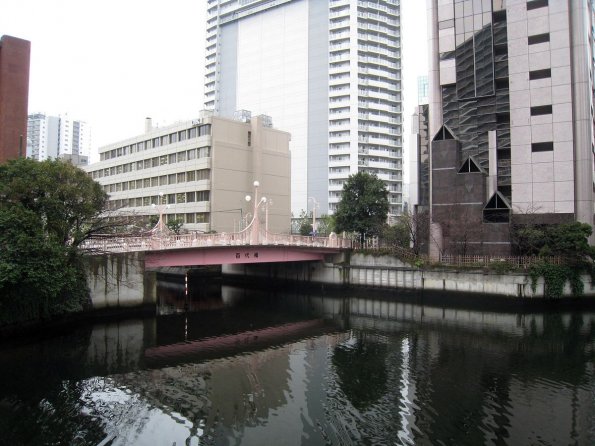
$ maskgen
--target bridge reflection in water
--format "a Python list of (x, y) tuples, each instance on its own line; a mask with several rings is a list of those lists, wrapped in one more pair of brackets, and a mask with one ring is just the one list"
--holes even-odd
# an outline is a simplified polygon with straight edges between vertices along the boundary
[[(115, 444), (250, 444), (458, 444), (594, 444), (595, 412), (593, 354), (595, 350), (595, 313), (503, 313), (423, 305), (412, 296), (409, 302), (395, 300), (395, 296), (325, 295), (255, 291), (222, 285), (192, 296), (191, 300), (207, 299), (208, 304), (193, 303), (199, 312), (176, 312), (174, 307), (186, 305), (182, 286), (166, 286), (172, 294), (167, 298), (165, 315), (151, 319), (96, 325), (88, 337), (88, 347), (75, 358), (60, 340), (56, 355), (38, 354), (52, 350), (47, 343), (21, 356), (40, 360), (26, 371), (46, 387), (54, 381), (44, 371), (54, 369), (43, 358), (56, 362), (70, 354), (70, 364), (81, 363), (80, 372), (70, 370), (56, 377), (54, 385), (61, 389), (66, 381), (77, 381), (85, 413), (103, 422), (104, 439)], [(4, 383), (19, 384), (19, 373), (6, 370)]]

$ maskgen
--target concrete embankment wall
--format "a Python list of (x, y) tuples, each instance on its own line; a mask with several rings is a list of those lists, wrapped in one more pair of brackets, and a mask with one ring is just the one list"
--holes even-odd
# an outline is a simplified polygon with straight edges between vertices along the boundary
[(156, 273), (145, 271), (144, 253), (134, 252), (132, 253), (121, 253), (89, 257), (88, 281), (93, 309), (119, 308), (147, 306), (156, 304)]
[[(531, 286), (531, 279), (528, 275), (517, 273), (499, 274), (488, 272), (451, 269), (437, 270), (424, 270), (412, 267), (393, 257), (356, 254), (348, 255), (328, 257), (325, 262), (306, 262), (230, 265), (223, 265), (222, 272), (226, 275), (249, 278), (259, 278), (277, 282), (318, 284), (388, 289), (441, 291), (527, 298), (544, 297), (544, 280), (540, 277), (534, 293)], [(127, 253), (93, 257), (89, 259), (89, 282), (93, 309), (100, 309), (150, 306), (156, 304), (156, 272), (145, 272), (144, 253)], [(595, 285), (589, 276), (583, 276), (584, 295), (595, 296)], [(568, 283), (564, 292), (564, 296), (573, 296)]]
[[(453, 268), (437, 270), (424, 270), (412, 267), (393, 257), (352, 254), (348, 260), (320, 262), (265, 265), (230, 265), (224, 267), (223, 272), (230, 275), (242, 275), (280, 280), (326, 284), (344, 286), (357, 286), (390, 289), (425, 290), (496, 295), (512, 297), (533, 298), (543, 297), (545, 287), (543, 278), (538, 279), (534, 293), (529, 275), (521, 273), (498, 274), (491, 272), (459, 270)], [(595, 296), (595, 289), (590, 277), (586, 274), (583, 278), (584, 286), (584, 295)], [(568, 283), (564, 291), (564, 296), (573, 296)]]

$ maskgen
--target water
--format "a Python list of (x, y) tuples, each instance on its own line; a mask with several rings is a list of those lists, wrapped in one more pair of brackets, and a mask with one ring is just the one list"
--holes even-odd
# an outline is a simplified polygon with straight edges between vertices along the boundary
[(96, 324), (41, 339), (0, 344), (0, 445), (490, 445), (595, 445), (595, 312), (502, 313), (396, 302), (395, 297), (377, 296), (363, 290), (340, 295), (245, 290), (226, 286), (204, 287), (184, 305), (183, 291), (178, 285), (161, 283), (159, 316)]

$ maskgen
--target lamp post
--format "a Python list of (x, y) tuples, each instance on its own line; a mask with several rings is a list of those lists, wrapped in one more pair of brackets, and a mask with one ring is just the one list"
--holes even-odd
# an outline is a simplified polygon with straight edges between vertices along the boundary
[[(251, 244), (259, 244), (259, 226), (258, 209), (260, 205), (266, 203), (267, 199), (264, 197), (258, 199), (258, 188), (260, 185), (259, 181), (253, 181), (254, 190), (253, 211), (253, 218), (251, 224)], [(252, 197), (248, 194), (244, 199), (248, 202), (252, 201)]]
[(152, 206), (153, 209), (156, 209), (159, 214), (159, 219), (157, 225), (156, 224), (157, 232), (161, 235), (164, 231), (164, 227), (163, 214), (165, 209), (169, 208), (169, 205), (165, 204), (163, 201), (164, 197), (164, 193), (163, 192), (159, 192), (158, 204), (153, 203)]
[(312, 200), (313, 204), (312, 215), (312, 232), (314, 236), (317, 232), (316, 223), (316, 208), (320, 207), (319, 206), (319, 204), (317, 201), (314, 197), (309, 197), (308, 200)]

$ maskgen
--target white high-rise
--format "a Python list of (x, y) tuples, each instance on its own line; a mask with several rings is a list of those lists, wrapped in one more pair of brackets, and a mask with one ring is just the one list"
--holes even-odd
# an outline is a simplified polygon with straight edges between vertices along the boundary
[(67, 114), (56, 116), (50, 116), (43, 113), (36, 113), (28, 115), (28, 127), (27, 156), (41, 161), (50, 158), (66, 158), (71, 160), (76, 164), (86, 164), (90, 153), (91, 143), (90, 127), (86, 122), (70, 119)]
[(320, 213), (334, 212), (344, 183), (349, 175), (362, 171), (376, 173), (388, 186), (391, 215), (400, 213), (402, 205), (402, 152), (400, 0), (208, 0), (205, 87), (205, 107), (222, 116), (233, 116), (236, 111), (245, 109), (272, 116), (278, 126), (292, 133), (292, 212), (296, 215), (318, 203)]

